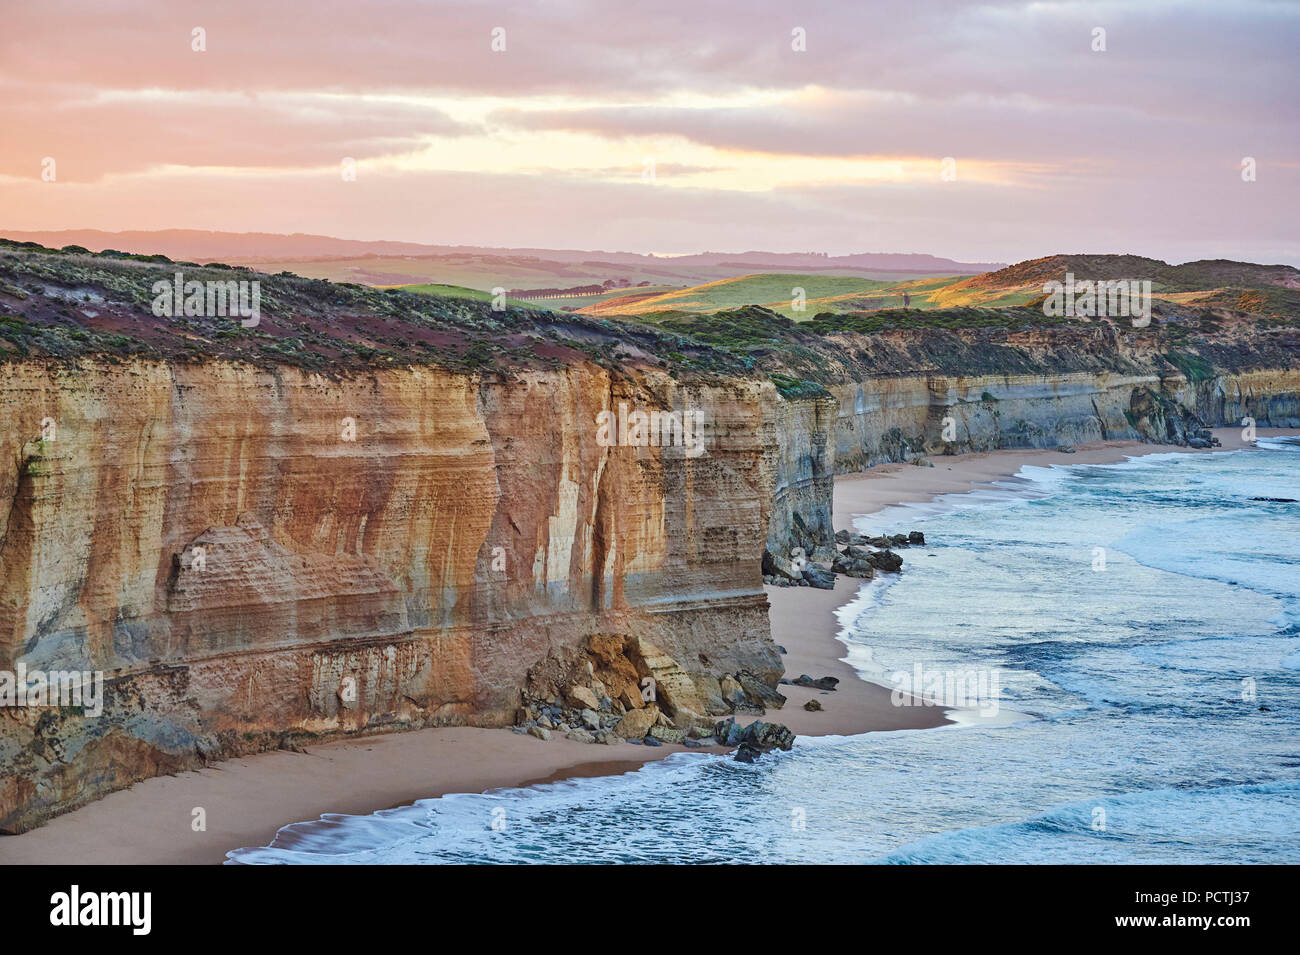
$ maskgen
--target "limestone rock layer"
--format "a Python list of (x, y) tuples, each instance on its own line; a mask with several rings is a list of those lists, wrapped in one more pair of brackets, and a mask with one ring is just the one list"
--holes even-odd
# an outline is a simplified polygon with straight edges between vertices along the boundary
[[(555, 647), (579, 645), (595, 633), (644, 635), (694, 676), (749, 671), (774, 684), (782, 669), (770, 635), (759, 569), (775, 475), (772, 385), (755, 381), (685, 386), (658, 372), (614, 378), (594, 364), (520, 373), (507, 383), (421, 367), (331, 379), (292, 368), (261, 370), (246, 365), (87, 361), (74, 365), (10, 364), (0, 390), (5, 416), (0, 484), (0, 670), (103, 671), (105, 704), (98, 717), (69, 707), (0, 707), (0, 830), (18, 830), (146, 776), (202, 765), (206, 760), (338, 733), (445, 724), (501, 725), (512, 721), (528, 668)], [(597, 414), (619, 406), (695, 411), (705, 424), (705, 453), (692, 457), (684, 447), (603, 446), (597, 439)]]

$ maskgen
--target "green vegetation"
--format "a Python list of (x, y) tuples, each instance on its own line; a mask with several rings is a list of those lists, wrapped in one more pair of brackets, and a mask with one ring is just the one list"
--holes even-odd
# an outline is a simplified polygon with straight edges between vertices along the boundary
[[(507, 378), (522, 368), (558, 368), (578, 362), (596, 363), (616, 377), (647, 367), (694, 380), (767, 376), (786, 398), (823, 397), (829, 384), (931, 368), (942, 374), (1048, 374), (1066, 371), (1133, 370), (1132, 352), (1116, 347), (1118, 338), (1143, 341), (1192, 381), (1204, 381), (1221, 368), (1292, 361), (1295, 321), (1290, 318), (1241, 320), (1203, 307), (1164, 304), (1153, 327), (1133, 330), (1127, 323), (1050, 317), (1031, 305), (844, 309), (846, 303), (908, 287), (913, 301), (945, 294), (968, 279), (922, 279), (901, 283), (836, 276), (763, 274), (710, 284), (712, 297), (781, 295), (782, 310), (751, 304), (700, 312), (689, 302), (613, 320), (508, 301), (501, 312), (490, 308), (491, 293), (449, 283), (383, 288), (221, 265), (183, 264), (186, 280), (259, 281), (262, 317), (257, 327), (243, 328), (236, 317), (159, 317), (152, 315), (152, 284), (171, 277), (179, 265), (153, 256), (95, 255), (75, 247), (52, 251), (0, 240), (0, 363), (29, 356), (68, 361), (89, 354), (114, 363), (136, 357), (175, 362), (242, 361), (266, 368), (290, 366), (335, 376), (366, 369), (429, 365), (461, 373)], [(791, 316), (788, 295), (801, 282), (811, 302), (830, 301), (834, 307)], [(1012, 334), (1043, 328), (1053, 333), (1045, 348), (1041, 336)], [(986, 391), (981, 398), (995, 414), (997, 398)], [(620, 289), (607, 294), (613, 302), (636, 290)], [(1247, 346), (1240, 336), (1260, 332)]]
[(996, 308), (957, 307), (931, 311), (920, 311), (913, 309), (891, 309), (872, 312), (843, 314), (827, 313), (818, 314), (806, 327), (821, 334), (831, 334), (839, 332), (876, 333), (884, 331), (935, 328), (954, 330), (985, 328), (1001, 328), (1017, 330), (1026, 328), (1084, 324), (1084, 319), (1046, 317), (1039, 309), (1023, 307)]
[[(605, 303), (613, 304), (628, 298), (647, 299), (662, 293), (678, 290), (681, 286), (651, 286), (618, 288), (598, 294), (563, 297), (537, 300), (536, 304), (557, 310), (580, 310), (590, 308), (598, 308)], [(612, 314), (602, 310), (599, 314)]]
[[(651, 321), (669, 312), (693, 315), (757, 304), (798, 322), (814, 315), (908, 309), (919, 311), (1034, 307), (1044, 300), (1043, 283), (1049, 280), (1063, 281), (1068, 271), (1079, 281), (1118, 280), (1151, 280), (1153, 296), (1178, 305), (1211, 307), (1269, 316), (1300, 314), (1300, 288), (1296, 288), (1297, 271), (1289, 267), (1215, 261), (1172, 266), (1156, 260), (1124, 255), (1059, 255), (1028, 261), (985, 275), (893, 280), (800, 273), (768, 273), (737, 276), (647, 297), (611, 300), (591, 306), (596, 313)], [(795, 312), (792, 301), (795, 287), (805, 289), (805, 308)]]
[[(698, 314), (747, 305), (761, 305), (778, 314), (797, 319), (826, 301), (858, 295), (896, 284), (888, 281), (867, 279), (854, 276), (828, 276), (804, 273), (763, 273), (729, 278), (692, 287), (667, 291), (653, 297), (620, 304), (616, 298), (609, 307), (600, 309), (601, 314), (630, 316), (669, 311)], [(793, 309), (795, 289), (803, 289), (805, 309), (797, 312)], [(902, 303), (901, 297), (897, 297), (897, 305)], [(626, 293), (637, 290), (622, 290)]]
[(676, 329), (698, 341), (721, 346), (745, 347), (761, 343), (779, 344), (796, 327), (796, 323), (761, 306), (746, 306), (740, 308), (715, 312), (711, 315), (694, 315), (687, 313), (668, 313), (667, 317), (647, 322), (661, 327)]
[(636, 364), (660, 365), (673, 373), (741, 375), (752, 369), (752, 360), (671, 332), (509, 303), (500, 312), (488, 307), (489, 294), (461, 288), (431, 287), (419, 293), (306, 278), (288, 273), (270, 275), (248, 269), (185, 264), (185, 281), (258, 281), (261, 313), (257, 326), (245, 328), (236, 316), (155, 316), (152, 311), (154, 282), (171, 282), (177, 266), (148, 256), (86, 255), (0, 241), (0, 361), (33, 356), (65, 360), (93, 354), (113, 363), (134, 357), (185, 362), (220, 359), (247, 362), (261, 367), (294, 366), (334, 377), (364, 368), (427, 365), (486, 375), (508, 375), (522, 367), (558, 368), (581, 360), (600, 364), (617, 377)]
[(1300, 289), (1273, 286), (1250, 288), (1228, 286), (1214, 289), (1206, 294), (1185, 296), (1191, 304), (1212, 308), (1218, 308), (1272, 317), (1289, 317), (1293, 321), (1300, 313)]
[(794, 399), (820, 397), (827, 397), (831, 395), (827, 389), (818, 383), (792, 377), (778, 373), (771, 373), (769, 377), (776, 387), (778, 392), (787, 399)]
[[(606, 306), (593, 306), (599, 314), (646, 317), (667, 311), (701, 315), (717, 309), (758, 305), (797, 321), (805, 321), (810, 314), (855, 312), (889, 308), (927, 310), (974, 305), (997, 307), (1025, 305), (1042, 296), (1040, 288), (994, 289), (967, 287), (971, 280), (967, 275), (898, 280), (871, 279), (855, 276), (833, 276), (804, 273), (765, 273), (735, 277), (669, 292), (649, 298), (625, 302), (615, 299)], [(804, 308), (795, 311), (793, 298), (796, 287), (804, 289)]]
[[(422, 284), (418, 285), (396, 286), (403, 291), (418, 294), (454, 298), (459, 298), (482, 302), (491, 302), (494, 297), (491, 292), (454, 285), (436, 284)], [(520, 308), (545, 308), (549, 311), (549, 306), (535, 304), (521, 300), (507, 298), (504, 303), (509, 306)]]
[(1178, 369), (1189, 382), (1195, 382), (1209, 380), (1216, 377), (1216, 372), (1212, 364), (1199, 355), (1170, 351), (1165, 354), (1164, 358)]

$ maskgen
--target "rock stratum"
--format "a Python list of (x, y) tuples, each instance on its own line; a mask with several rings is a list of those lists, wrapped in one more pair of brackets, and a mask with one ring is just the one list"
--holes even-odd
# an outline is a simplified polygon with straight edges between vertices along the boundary
[(1300, 427), (1300, 337), (1292, 320), (1167, 307), (1159, 326), (1141, 329), (1105, 321), (1039, 325), (1025, 309), (975, 310), (974, 321), (947, 327), (890, 327), (854, 330), (853, 316), (838, 316), (817, 332), (789, 322), (779, 338), (750, 342), (750, 323), (771, 327), (787, 321), (758, 309), (738, 310), (723, 319), (733, 349), (744, 344), (791, 398), (778, 407), (778, 479), (767, 543), (770, 564), (797, 546), (807, 554), (832, 545), (831, 494), (834, 476), (888, 462), (925, 461), (938, 455), (1020, 448), (1053, 448), (1109, 439), (1201, 446), (1203, 428), (1240, 425), (1248, 418), (1257, 427)]
[[(766, 533), (773, 435), (753, 426), (775, 402), (774, 388), (755, 383), (685, 389), (664, 375), (647, 377), (642, 394), (593, 367), (522, 374), (507, 386), (431, 369), (391, 370), (334, 382), (296, 369), (269, 371), (220, 363), (171, 365), (132, 361), (118, 365), (53, 369), (29, 362), (9, 367), (0, 394), (6, 413), (1, 501), (0, 657), (9, 670), (20, 656), (30, 669), (105, 671), (108, 706), (100, 718), (33, 708), (3, 710), (3, 819), (9, 828), (145, 776), (201, 765), (203, 761), (333, 733), (446, 724), (501, 725), (512, 721), (528, 668), (554, 648), (604, 633), (638, 633), (698, 675), (753, 671), (774, 685), (782, 670), (768, 635), (765, 600), (756, 572)], [(719, 441), (694, 461), (677, 448), (599, 447), (593, 439), (596, 414), (621, 399), (705, 410)], [(44, 418), (57, 422), (57, 438), (31, 446)], [(355, 422), (355, 439), (343, 440), (344, 419)]]
[[(779, 705), (780, 657), (770, 635), (762, 575), (796, 546), (835, 555), (830, 502), (835, 472), (918, 455), (1127, 437), (1184, 443), (1201, 428), (1251, 414), (1260, 426), (1300, 424), (1295, 324), (1238, 317), (1201, 335), (1196, 316), (1172, 316), (1141, 332), (1102, 322), (1039, 327), (1012, 310), (987, 328), (902, 328), (796, 325), (757, 308), (683, 330), (421, 296), (137, 256), (64, 252), (0, 245), (0, 409), (0, 670), (102, 672), (103, 713), (76, 706), (0, 706), (0, 831), (16, 832), (149, 776), (195, 768), (222, 758), (337, 736), (438, 725), (505, 726), (575, 688), (544, 675), (578, 666), (637, 715), (633, 676), (660, 674), (668, 710), (706, 717)], [(183, 269), (187, 280), (260, 280), (264, 315), (254, 328), (225, 317), (156, 318), (150, 311), (151, 284)], [(602, 440), (599, 415), (622, 408), (697, 415), (706, 449)]]

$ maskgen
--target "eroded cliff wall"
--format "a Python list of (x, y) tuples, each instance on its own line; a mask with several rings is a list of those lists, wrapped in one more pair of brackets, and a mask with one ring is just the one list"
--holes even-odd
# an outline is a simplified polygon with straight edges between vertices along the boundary
[[(773, 386), (755, 381), (686, 385), (654, 371), (616, 377), (592, 363), (486, 379), (424, 367), (329, 378), (296, 368), (257, 369), (246, 364), (82, 361), (9, 363), (0, 391), (7, 419), (0, 445), (0, 669), (103, 671), (106, 681), (103, 715), (45, 707), (0, 708), (0, 829), (19, 830), (141, 778), (323, 734), (442, 724), (502, 725), (513, 721), (527, 669), (555, 647), (580, 645), (592, 633), (634, 633), (663, 647), (691, 674), (716, 677), (744, 671), (774, 684), (782, 669), (770, 636), (759, 570), (780, 456)], [(696, 412), (705, 423), (706, 453), (693, 458), (681, 447), (602, 447), (597, 441), (596, 416), (620, 404)]]
[(1197, 428), (1239, 424), (1247, 416), (1260, 427), (1300, 427), (1300, 351), (1293, 332), (1244, 334), (1230, 344), (1203, 343), (1194, 350), (1156, 331), (1137, 336), (1104, 324), (1090, 328), (952, 331), (940, 329), (870, 335), (831, 335), (812, 360), (788, 369), (817, 378), (827, 395), (781, 399), (777, 417), (782, 459), (767, 546), (769, 553), (787, 557), (794, 546), (808, 551), (829, 541), (831, 508), (831, 474), (858, 471), (879, 464), (929, 456), (1011, 448), (1048, 448), (1116, 438), (1184, 445)]
[[(1261, 428), (1300, 426), (1300, 370), (1272, 370), (1215, 376), (1211, 381), (1191, 382), (1182, 377), (1094, 372), (1078, 372), (1061, 374), (898, 377), (831, 386), (837, 401), (836, 464), (839, 471), (859, 470), (881, 462), (906, 460), (921, 455), (1017, 448), (1045, 448), (1114, 439), (1185, 443), (1187, 429), (1199, 422), (1208, 427), (1239, 423), (1243, 416), (1253, 417)], [(950, 419), (951, 440), (944, 440), (945, 419)]]

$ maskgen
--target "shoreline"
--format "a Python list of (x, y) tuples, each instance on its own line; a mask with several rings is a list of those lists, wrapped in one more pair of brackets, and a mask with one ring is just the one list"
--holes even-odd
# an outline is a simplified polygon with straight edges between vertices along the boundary
[[(1160, 445), (1124, 440), (1106, 441), (1077, 445), (1073, 454), (1053, 449), (1010, 449), (930, 458), (933, 468), (900, 463), (878, 465), (866, 471), (836, 476), (832, 518), (835, 530), (852, 528), (853, 517), (871, 514), (897, 505), (929, 502), (942, 495), (967, 493), (1009, 480), (1022, 481), (1016, 474), (1025, 466), (1043, 467), (1112, 464), (1153, 454), (1213, 454), (1252, 448), (1253, 444), (1242, 440), (1240, 427), (1211, 429), (1223, 446), (1209, 449), (1193, 449), (1176, 445)], [(1295, 429), (1257, 429), (1257, 436), (1263, 438), (1296, 435)]]
[[(311, 747), (307, 752), (276, 751), (227, 760), (200, 770), (148, 779), (58, 817), (23, 835), (0, 836), (0, 864), (220, 864), (231, 849), (269, 844), (281, 827), (329, 814), (362, 814), (439, 796), (626, 772), (678, 752), (727, 752), (723, 747), (700, 750), (672, 744), (653, 748), (624, 743), (608, 748), (558, 738), (546, 743), (505, 730), (454, 726), (343, 739)], [(864, 681), (847, 662), (836, 611), (857, 597), (864, 581), (839, 575), (833, 590), (766, 586), (773, 640), (785, 649), (786, 676), (835, 676), (841, 680), (835, 692), (783, 685), (786, 706), (761, 718), (783, 723), (800, 736), (844, 735), (954, 725), (939, 707), (893, 707), (888, 688)], [(1236, 427), (1213, 430), (1224, 447), (1204, 450), (1112, 440), (1079, 446), (1072, 455), (1055, 450), (1008, 450), (932, 458), (934, 468), (892, 463), (835, 478), (834, 529), (851, 529), (855, 518), (901, 504), (930, 501), (942, 495), (965, 493), (1015, 476), (1023, 466), (1106, 464), (1155, 453), (1212, 453), (1249, 447)], [(196, 833), (191, 826), (197, 808), (205, 810), (206, 830)], [(1259, 429), (1260, 438), (1297, 433), (1288, 429)], [(824, 710), (809, 713), (802, 707), (815, 698)]]

